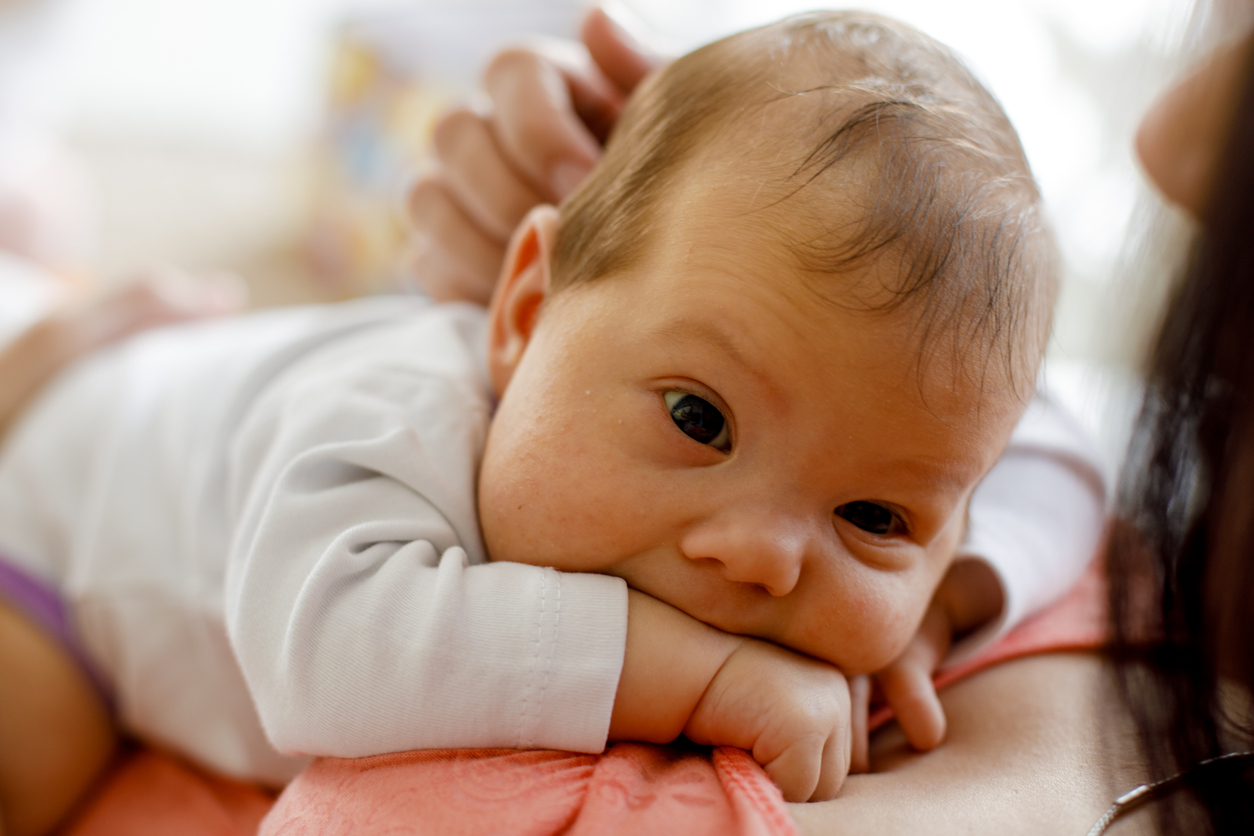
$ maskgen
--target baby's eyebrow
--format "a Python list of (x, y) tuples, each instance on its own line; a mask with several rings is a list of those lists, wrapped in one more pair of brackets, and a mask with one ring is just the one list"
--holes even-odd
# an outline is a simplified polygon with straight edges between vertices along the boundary
[(781, 403), (783, 392), (776, 380), (761, 366), (754, 362), (742, 348), (739, 341), (717, 321), (703, 318), (698, 319), (685, 317), (668, 321), (658, 327), (655, 333), (660, 340), (676, 342), (712, 344), (753, 377)]
[(945, 493), (958, 493), (966, 489), (976, 479), (969, 469), (953, 463), (933, 460), (920, 457), (898, 458), (885, 463), (883, 467), (890, 472), (903, 473), (925, 485), (930, 489)]

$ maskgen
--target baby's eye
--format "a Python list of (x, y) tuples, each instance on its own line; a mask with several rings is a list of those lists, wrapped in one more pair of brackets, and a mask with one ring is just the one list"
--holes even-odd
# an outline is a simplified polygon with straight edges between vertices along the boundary
[(718, 408), (704, 399), (686, 392), (674, 390), (664, 392), (663, 397), (673, 421), (679, 429), (694, 440), (725, 452), (730, 448), (730, 433), (725, 418)]
[(838, 507), (834, 513), (861, 529), (873, 534), (884, 535), (903, 533), (906, 527), (896, 514), (882, 505), (866, 501), (856, 501)]

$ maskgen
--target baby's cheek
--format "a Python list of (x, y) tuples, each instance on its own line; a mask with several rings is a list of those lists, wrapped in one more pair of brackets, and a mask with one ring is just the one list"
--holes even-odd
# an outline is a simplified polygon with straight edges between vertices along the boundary
[(926, 608), (926, 596), (919, 602), (919, 595), (907, 586), (890, 581), (886, 583), (871, 583), (836, 597), (825, 606), (821, 616), (808, 619), (807, 643), (811, 647), (821, 647), (824, 651), (814, 654), (835, 664), (850, 674), (870, 673), (883, 669), (901, 654), (914, 634)]
[(494, 560), (505, 560), (551, 567), (566, 571), (600, 572), (607, 568), (604, 564), (620, 545), (615, 526), (615, 509), (622, 505), (621, 499), (608, 493), (599, 473), (581, 466), (591, 458), (578, 452), (562, 455), (542, 456), (529, 452), (500, 450), (485, 458), (479, 486), (480, 521), (489, 555)]
[(564, 564), (563, 556), (570, 541), (561, 537), (561, 531), (571, 529), (558, 497), (554, 496), (553, 486), (545, 484), (545, 480), (524, 472), (485, 469), (479, 488), (480, 521), (490, 559), (542, 565), (567, 570), (578, 569)]

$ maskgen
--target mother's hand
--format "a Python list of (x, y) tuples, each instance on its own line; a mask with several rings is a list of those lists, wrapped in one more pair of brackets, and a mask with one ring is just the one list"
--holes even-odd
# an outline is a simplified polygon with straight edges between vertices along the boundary
[(619, 116), (628, 93), (662, 60), (638, 43), (600, 9), (593, 9), (584, 20), (580, 43), (550, 40), (505, 50), (494, 58), (484, 75), (485, 103), (480, 108), (459, 108), (444, 115), (434, 130), (435, 167), (418, 181), (409, 195), (408, 207), (413, 229), (411, 271), (414, 282), (436, 300), (465, 300), (486, 304), (493, 291), (510, 235), (529, 210), (540, 203), (559, 203), (584, 180), (600, 157), (602, 145)]

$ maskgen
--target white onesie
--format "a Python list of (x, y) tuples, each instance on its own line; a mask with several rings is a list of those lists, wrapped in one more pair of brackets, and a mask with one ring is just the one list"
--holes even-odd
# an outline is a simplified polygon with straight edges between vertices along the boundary
[[(136, 734), (240, 779), (282, 783), (301, 767), (304, 755), (354, 756), (432, 747), (541, 747), (597, 752), (604, 746), (625, 643), (627, 591), (621, 579), (488, 560), (478, 530), (474, 484), (493, 404), (486, 370), (484, 313), (475, 307), (389, 297), (329, 307), (291, 309), (155, 331), (87, 359), (60, 376), (20, 421), (0, 454), (0, 555), (60, 591), (89, 655), (112, 686), (123, 726)], [(1081, 574), (1096, 544), (1104, 510), (1101, 477), (1084, 439), (1055, 408), (1042, 399), (1029, 410), (1007, 453), (974, 495), (966, 554), (988, 561), (1002, 582), (1006, 601), (1001, 620), (954, 652), (968, 655), (1065, 590)]]

